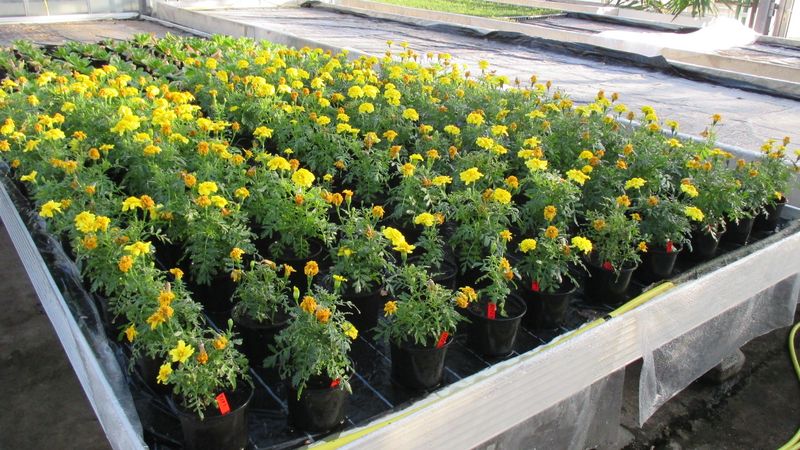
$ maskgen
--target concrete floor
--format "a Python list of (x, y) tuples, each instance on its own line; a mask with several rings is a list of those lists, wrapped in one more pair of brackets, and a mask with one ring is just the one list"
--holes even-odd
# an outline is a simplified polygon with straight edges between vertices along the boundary
[(0, 271), (3, 275), (0, 281), (0, 316), (0, 397), (5, 406), (0, 413), (0, 449), (23, 449), (104, 450), (110, 447), (72, 368), (22, 266), (4, 225), (0, 224)]

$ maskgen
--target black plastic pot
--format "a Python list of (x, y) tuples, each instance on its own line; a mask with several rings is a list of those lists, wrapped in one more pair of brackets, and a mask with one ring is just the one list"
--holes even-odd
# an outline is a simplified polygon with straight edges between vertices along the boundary
[(409, 343), (398, 344), (391, 342), (392, 380), (402, 386), (414, 390), (426, 390), (434, 388), (441, 384), (447, 350), (453, 339), (450, 337), (441, 348), (437, 348), (435, 344), (428, 347), (417, 346)]
[(349, 394), (340, 383), (331, 388), (331, 380), (327, 379), (322, 383), (316, 383), (310, 380), (298, 399), (297, 391), (289, 385), (288, 396), (289, 424), (303, 431), (318, 432), (327, 432), (341, 425), (345, 420), (345, 408), (347, 400)]
[(470, 320), (468, 328), (468, 345), (481, 354), (490, 357), (503, 357), (512, 353), (521, 321), (527, 310), (525, 303), (520, 297), (511, 294), (506, 301), (505, 307), (507, 315), (503, 318), (498, 310), (494, 319), (487, 318), (488, 301), (480, 301), (472, 304), (467, 310)]
[(725, 234), (721, 238), (722, 241), (729, 242), (734, 244), (743, 245), (747, 244), (754, 224), (754, 218), (750, 217), (750, 218), (741, 218), (738, 223), (728, 220)]
[(241, 350), (247, 357), (252, 367), (261, 367), (264, 359), (268, 356), (269, 350), (269, 346), (275, 344), (275, 336), (288, 324), (290, 317), (284, 313), (280, 313), (276, 315), (274, 322), (261, 323), (254, 321), (248, 317), (244, 316), (235, 319), (235, 323), (239, 331), (242, 338), (242, 343)]
[(185, 448), (193, 450), (240, 450), (246, 448), (248, 444), (247, 409), (253, 394), (253, 389), (243, 384), (237, 391), (225, 393), (231, 411), (224, 415), (215, 407), (205, 410), (203, 419), (193, 412), (185, 409), (181, 406), (177, 406), (177, 412), (183, 432)]
[(624, 266), (617, 271), (606, 268), (590, 261), (587, 265), (589, 274), (584, 291), (587, 299), (595, 303), (599, 303), (611, 305), (615, 305), (625, 300), (625, 296), (629, 287), (632, 275), (638, 266), (632, 264), (628, 266)]
[(449, 289), (454, 290), (457, 286), (457, 274), (458, 270), (454, 262), (444, 259), (439, 269), (431, 270), (435, 274), (432, 278), (435, 282)]
[(691, 237), (692, 251), (688, 253), (688, 256), (695, 261), (702, 261), (710, 259), (716, 256), (720, 235), (716, 239), (710, 234), (698, 229), (692, 231)]
[(307, 277), (304, 272), (305, 264), (312, 260), (318, 263), (321, 272), (326, 268), (326, 264), (323, 260), (323, 247), (320, 242), (313, 240), (309, 242), (310, 249), (308, 257), (300, 257), (290, 253), (285, 254), (281, 256), (274, 256), (274, 261), (278, 264), (289, 264), (296, 272), (292, 273), (289, 278), (293, 286), (297, 286), (304, 294), (307, 288)]
[(230, 316), (233, 304), (231, 299), (236, 286), (228, 274), (216, 277), (210, 285), (200, 285), (191, 281), (188, 283), (188, 287), (195, 296), (196, 299), (203, 305), (204, 311), (214, 318), (224, 323)]
[(636, 274), (639, 279), (645, 282), (649, 283), (670, 278), (672, 276), (677, 258), (682, 251), (682, 247), (675, 246), (669, 253), (665, 248), (660, 248), (653, 245), (648, 245), (648, 251), (644, 254), (642, 263), (637, 270)]
[[(352, 310), (348, 320), (360, 331), (365, 332), (371, 330), (376, 327), (378, 318), (383, 310), (387, 298), (380, 287), (370, 291), (364, 291), (357, 293), (346, 289), (342, 296), (343, 300), (348, 301), (354, 304), (358, 311)], [(346, 312), (349, 309), (345, 308)]]
[(533, 290), (532, 285), (525, 288), (524, 294), (528, 304), (528, 308), (523, 320), (524, 324), (529, 328), (542, 329), (554, 329), (559, 327), (563, 324), (568, 308), (569, 302), (578, 288), (566, 278), (561, 286), (554, 292), (550, 293)]
[(787, 202), (787, 198), (783, 197), (778, 201), (771, 203), (766, 206), (766, 215), (762, 214), (757, 217), (754, 224), (754, 229), (760, 231), (774, 232), (777, 226), (783, 210)]

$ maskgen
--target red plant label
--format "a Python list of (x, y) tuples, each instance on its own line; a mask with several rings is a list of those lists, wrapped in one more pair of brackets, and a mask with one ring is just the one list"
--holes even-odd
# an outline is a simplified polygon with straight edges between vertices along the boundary
[(667, 241), (666, 244), (666, 251), (667, 253), (671, 253), (674, 251), (674, 247), (672, 242), (671, 241)]
[(449, 332), (443, 331), (440, 336), (436, 346), (436, 348), (442, 348), (446, 343), (449, 336)]
[(216, 398), (219, 410), (222, 415), (225, 415), (229, 413), (231, 409), (224, 393), (220, 393)]
[(532, 291), (536, 292), (540, 292), (540, 286), (538, 282), (536, 281), (532, 281), (531, 288)]
[(493, 320), (496, 318), (496, 304), (494, 303), (489, 303), (487, 306), (487, 318)]
[(608, 261), (605, 261), (602, 266), (603, 269), (607, 271), (613, 271), (614, 269), (612, 263)]
[(338, 387), (340, 383), (340, 379), (334, 379), (336, 380), (332, 380), (330, 384), (330, 388), (333, 388), (331, 389)]

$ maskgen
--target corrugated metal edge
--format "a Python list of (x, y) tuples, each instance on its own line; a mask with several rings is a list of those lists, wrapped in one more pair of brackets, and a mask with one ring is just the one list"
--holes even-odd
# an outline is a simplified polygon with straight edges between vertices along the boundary
[(14, 205), (4, 185), (0, 182), (0, 215), (37, 295), (85, 392), (90, 403), (101, 424), (112, 447), (119, 450), (146, 449), (141, 430), (136, 430), (126, 414), (107, 379), (90, 345), (72, 314)]

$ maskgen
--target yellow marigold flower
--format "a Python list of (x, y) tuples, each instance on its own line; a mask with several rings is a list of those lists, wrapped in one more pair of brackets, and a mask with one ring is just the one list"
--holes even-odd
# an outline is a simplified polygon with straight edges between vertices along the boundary
[(639, 251), (644, 253), (648, 251), (648, 249), (647, 244), (643, 241), (637, 245), (637, 248)]
[(418, 225), (422, 225), (426, 227), (431, 227), (437, 222), (433, 214), (427, 212), (423, 212), (414, 218), (414, 223)]
[(283, 265), (284, 271), (284, 277), (288, 278), (292, 273), (296, 272), (296, 269), (290, 265), (289, 264), (285, 264)]
[(214, 348), (218, 350), (224, 350), (227, 346), (229, 341), (228, 341), (227, 337), (223, 335), (219, 335), (214, 341), (213, 344)]
[(466, 294), (462, 292), (458, 292), (456, 295), (455, 299), (456, 305), (460, 308), (466, 308), (469, 304), (469, 299)]
[(441, 186), (452, 183), (452, 178), (449, 176), (444, 176), (440, 175), (435, 177), (431, 180), (431, 184), (435, 186)]
[(171, 290), (163, 290), (159, 292), (158, 300), (159, 306), (169, 306), (176, 296)]
[(373, 206), (371, 212), (374, 217), (379, 219), (383, 217), (385, 213), (384, 208), (381, 206)]
[(272, 136), (273, 130), (267, 127), (263, 126), (260, 126), (255, 129), (253, 133), (254, 137), (262, 139), (271, 138)]
[(313, 277), (317, 275), (319, 272), (319, 267), (317, 262), (312, 260), (306, 263), (304, 267), (304, 271), (305, 275), (309, 277)]
[(587, 254), (591, 253), (593, 247), (592, 242), (588, 239), (584, 237), (578, 236), (574, 236), (571, 241), (572, 246), (577, 248)]
[(689, 197), (693, 198), (698, 197), (699, 193), (696, 187), (690, 184), (686, 184), (682, 183), (680, 187), (681, 191), (688, 195)]
[(627, 162), (621, 159), (620, 159), (616, 161), (616, 167), (619, 169), (624, 170), (628, 168)]
[(657, 206), (660, 201), (658, 197), (650, 195), (647, 200), (649, 206), (654, 207), (652, 206)]
[(415, 166), (410, 163), (406, 163), (401, 166), (399, 170), (403, 177), (409, 177), (413, 175), (415, 171)]
[(235, 247), (230, 251), (229, 255), (232, 260), (237, 261), (241, 261), (242, 257), (242, 255), (246, 253), (243, 249), (236, 247)]
[(315, 175), (306, 169), (302, 168), (296, 171), (292, 176), (292, 180), (298, 187), (309, 188), (311, 187), (315, 179)]
[(546, 170), (548, 166), (548, 161), (537, 158), (532, 158), (526, 161), (526, 165), (530, 170), (532, 172), (540, 171), (542, 170)]
[(544, 208), (543, 214), (545, 219), (549, 222), (553, 220), (557, 214), (557, 209), (554, 205), (549, 205)]
[(360, 104), (358, 109), (359, 113), (366, 114), (368, 114), (374, 112), (375, 108), (373, 104), (368, 102), (367, 102)]
[(283, 157), (279, 156), (275, 156), (268, 161), (267, 166), (269, 170), (277, 171), (278, 170), (287, 171), (291, 170), (291, 166), (289, 162)]
[(502, 188), (496, 188), (493, 192), (492, 196), (494, 200), (502, 204), (506, 204), (510, 203), (512, 197), (510, 192)]
[(559, 233), (558, 229), (554, 226), (548, 226), (545, 231), (545, 236), (551, 239), (556, 239), (554, 238), (558, 237)]
[(157, 383), (166, 385), (169, 378), (173, 371), (169, 363), (165, 363), (159, 367), (159, 372), (157, 378)]
[(482, 173), (475, 167), (471, 168), (461, 172), (459, 176), (461, 180), (467, 185), (471, 184), (483, 177), (483, 173)]
[(412, 253), (416, 246), (403, 241), (394, 245), (393, 250), (403, 254), (408, 254)]
[(453, 125), (446, 125), (443, 130), (448, 134), (453, 135), (451, 136), (456, 136), (460, 134), (460, 130), (457, 126)]
[(315, 300), (312, 296), (304, 296), (301, 302), (300, 307), (302, 310), (312, 315), (317, 309), (317, 304)]
[(683, 144), (677, 139), (675, 138), (671, 138), (666, 141), (667, 145), (671, 148), (679, 148), (683, 147)]
[(29, 173), (20, 177), (20, 181), (27, 182), (31, 182), (35, 183), (38, 173), (35, 169)]
[(118, 267), (121, 272), (126, 273), (132, 268), (133, 264), (133, 260), (130, 255), (125, 255), (120, 258), (118, 263)]
[(485, 137), (480, 137), (476, 138), (475, 144), (479, 147), (488, 150), (492, 148), (495, 144), (495, 142), (492, 138), (483, 136)]
[(131, 325), (125, 329), (125, 334), (128, 341), (129, 342), (133, 342), (138, 333), (136, 329), (133, 325)]
[(631, 205), (631, 201), (627, 195), (623, 195), (616, 198), (616, 203), (621, 206), (628, 207)]
[(90, 233), (96, 231), (96, 215), (87, 211), (84, 211), (75, 216), (74, 220), (76, 229), (84, 233)]
[(711, 116), (712, 120), (712, 124), (714, 124), (714, 125), (721, 121), (722, 117), (720, 114), (714, 114)]
[(382, 134), (382, 137), (386, 138), (389, 142), (393, 142), (394, 140), (398, 135), (398, 133), (394, 130), (388, 130)]
[(326, 308), (320, 308), (315, 311), (315, 316), (317, 320), (321, 323), (325, 324), (326, 322), (327, 324), (330, 319), (331, 313), (330, 309)]
[(636, 177), (630, 179), (626, 181), (625, 185), (625, 189), (638, 189), (642, 187), (646, 184), (646, 180)]
[(496, 136), (508, 136), (508, 127), (504, 125), (493, 125), (491, 128), (491, 133)]
[(591, 151), (587, 150), (583, 150), (579, 155), (579, 159), (581, 159), (590, 160), (590, 159), (594, 158), (594, 154)]
[(249, 190), (245, 187), (240, 187), (234, 191), (234, 196), (238, 198), (244, 199), (250, 196), (250, 194)]
[(231, 271), (230, 277), (233, 282), (238, 283), (241, 279), (243, 275), (243, 271), (240, 269), (235, 269)]
[(224, 198), (220, 196), (217, 195), (209, 197), (212, 204), (219, 208), (225, 208), (225, 207), (228, 203), (228, 201)]
[(632, 219), (638, 222), (642, 220), (641, 215), (638, 213), (632, 213), (631, 216)]
[(340, 247), (337, 252), (337, 256), (350, 257), (353, 253), (351, 249), (347, 247)]
[(431, 149), (426, 152), (427, 159), (431, 160), (435, 160), (440, 158), (439, 151), (435, 149)]
[(413, 121), (418, 121), (419, 119), (419, 115), (417, 111), (412, 108), (408, 108), (403, 111), (402, 116), (405, 119)]
[(345, 335), (354, 340), (356, 339), (358, 335), (358, 331), (353, 324), (348, 321), (345, 321), (342, 325), (342, 329)]
[(504, 241), (509, 242), (512, 240), (513, 236), (513, 234), (507, 229), (500, 232), (500, 236)]
[(695, 221), (699, 222), (703, 221), (704, 217), (705, 217), (703, 213), (699, 208), (692, 206), (688, 206), (684, 208), (684, 212), (686, 216)]
[(391, 315), (396, 313), (397, 309), (398, 309), (396, 301), (387, 301), (384, 306), (384, 315), (387, 316)]
[(203, 182), (198, 185), (198, 193), (203, 196), (207, 196), (217, 192), (218, 191), (218, 187), (216, 183), (212, 181), (206, 181), (208, 182)]
[(149, 254), (150, 250), (150, 242), (138, 241), (134, 243), (129, 245), (124, 246), (124, 250), (130, 254), (134, 257), (137, 257), (145, 254)]
[(143, 149), (143, 153), (148, 156), (152, 156), (157, 154), (161, 152), (162, 151), (160, 147), (150, 144)]
[(174, 276), (175, 280), (180, 280), (182, 279), (184, 274), (182, 270), (179, 268), (173, 268), (168, 271)]
[(194, 349), (191, 345), (187, 345), (183, 340), (179, 340), (176, 347), (169, 351), (172, 361), (173, 362), (185, 363), (188, 358), (194, 353)]
[(391, 227), (384, 227), (382, 231), (383, 236), (391, 241), (393, 245), (397, 245), (400, 243), (406, 242), (405, 236), (401, 232), (395, 228)]
[(590, 177), (579, 170), (575, 169), (570, 169), (566, 174), (569, 179), (573, 181), (582, 186), (586, 181), (590, 179)]
[(472, 111), (467, 117), (467, 123), (473, 125), (478, 126), (482, 125), (485, 121), (483, 114), (480, 113), (476, 111)]
[(527, 238), (523, 240), (522, 240), (519, 245), (519, 249), (524, 253), (528, 253), (530, 251), (535, 250), (537, 246), (537, 242), (535, 239)]
[(51, 200), (42, 205), (39, 215), (42, 217), (50, 218), (54, 217), (54, 213), (58, 212), (58, 213), (62, 212), (61, 207), (61, 203)]
[(61, 129), (54, 128), (45, 132), (43, 136), (45, 140), (61, 140), (65, 138), (65, 134), (64, 133)]

